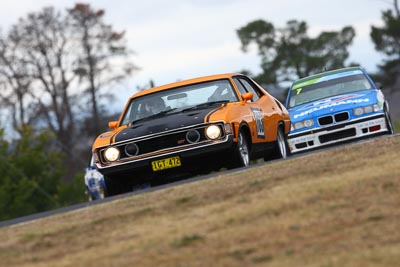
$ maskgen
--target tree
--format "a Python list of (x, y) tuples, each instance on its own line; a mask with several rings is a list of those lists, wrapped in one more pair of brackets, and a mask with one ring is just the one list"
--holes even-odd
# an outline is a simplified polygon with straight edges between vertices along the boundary
[(345, 61), (349, 55), (347, 48), (352, 42), (355, 35), (354, 29), (350, 26), (346, 27), (339, 31), (323, 32), (313, 39), (307, 35), (308, 26), (305, 22), (294, 20), (288, 21), (285, 28), (275, 28), (272, 23), (261, 20), (256, 20), (237, 30), (237, 33), (242, 45), (242, 49), (245, 53), (251, 44), (255, 44), (261, 57), (261, 67), (263, 72), (254, 78), (260, 83), (277, 84), (303, 77), (319, 72), (325, 69), (334, 69), (344, 67)]
[(31, 13), (14, 24), (5, 35), (0, 35), (0, 99), (2, 108), (6, 108), (12, 116), (13, 125), (15, 130), (21, 129), (25, 125), (38, 129), (48, 129), (55, 134), (59, 147), (68, 155), (67, 159), (71, 177), (86, 164), (86, 156), (84, 164), (81, 157), (83, 153), (88, 154), (90, 150), (90, 142), (99, 132), (99, 121), (109, 115), (106, 110), (100, 110), (103, 95), (107, 95), (108, 102), (114, 93), (113, 89), (117, 82), (127, 78), (135, 68), (129, 56), (131, 52), (125, 45), (124, 33), (113, 30), (112, 26), (104, 23), (104, 10), (93, 10), (89, 5), (77, 4), (66, 12), (58, 11), (51, 7), (44, 8), (38, 12)]
[(384, 23), (384, 27), (378, 27), (372, 26), (370, 34), (371, 38), (375, 45), (375, 49), (380, 52), (381, 52), (387, 56), (383, 64), (379, 66), (382, 73), (380, 77), (383, 85), (390, 87), (398, 87), (400, 83), (400, 16), (400, 12), (399, 5), (397, 0), (393, 0), (393, 10), (387, 10), (382, 12), (382, 18)]
[(54, 134), (47, 130), (36, 132), (30, 127), (26, 125), (19, 130), (22, 136), (11, 143), (4, 138), (3, 129), (0, 129), (0, 171), (2, 174), (0, 177), (0, 220), (5, 220), (14, 218), (82, 202), (88, 200), (84, 193), (85, 189), (82, 171), (76, 174), (72, 183), (63, 183), (61, 180), (68, 167), (64, 164), (66, 155), (60, 151), (55, 144), (56, 140)]
[(22, 125), (30, 123), (33, 119), (32, 112), (31, 114), (26, 110), (30, 108), (27, 105), (28, 101), (27, 98), (31, 93), (31, 88), (30, 86), (32, 81), (29, 76), (28, 69), (18, 50), (20, 39), (16, 38), (0, 36), (0, 65), (2, 66), (0, 69), (0, 83), (2, 94), (0, 95), (1, 103), (10, 109), (10, 113), (14, 129), (19, 129)]
[[(76, 71), (85, 82), (86, 80), (87, 88), (85, 91), (89, 94), (91, 104), (93, 120), (93, 133), (99, 133), (100, 129), (99, 101), (101, 89), (108, 85), (121, 81), (137, 69), (131, 62), (125, 60), (132, 53), (126, 48), (124, 37), (125, 33), (114, 31), (112, 27), (104, 22), (104, 10), (95, 10), (91, 8), (89, 4), (85, 4), (77, 3), (74, 8), (68, 10), (73, 31), (80, 48), (79, 63)], [(110, 98), (110, 94), (107, 94), (107, 98)]]
[(69, 40), (68, 28), (65, 28), (67, 21), (65, 16), (51, 8), (44, 8), (41, 12), (29, 14), (26, 18), (20, 19), (18, 23), (14, 25), (9, 33), (8, 43), (15, 39), (18, 44), (19, 64), (23, 64), (28, 69), (26, 73), (19, 73), (29, 80), (29, 85), (35, 87), (32, 97), (32, 103), (35, 107), (35, 114), (36, 118), (43, 118), (47, 128), (56, 134), (59, 143), (64, 152), (71, 155), (71, 150), (75, 136), (75, 121), (72, 104), (73, 94), (71, 91), (71, 85), (76, 76), (72, 70), (74, 65), (74, 51)]
[(21, 137), (20, 139), (11, 144), (3, 138), (2, 130), (0, 134), (0, 170), (2, 174), (0, 177), (0, 220), (9, 219), (15, 217), (22, 216), (59, 207), (59, 203), (57, 199), (58, 189), (58, 185), (62, 176), (66, 169), (63, 163), (63, 155), (56, 149), (54, 149), (54, 139), (51, 133), (44, 131), (36, 133), (29, 127), (26, 126), (19, 130)]

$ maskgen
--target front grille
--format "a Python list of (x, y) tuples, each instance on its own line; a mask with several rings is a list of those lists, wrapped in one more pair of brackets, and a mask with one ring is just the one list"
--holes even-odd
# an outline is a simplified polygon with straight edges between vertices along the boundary
[(320, 126), (323, 126), (330, 125), (336, 122), (336, 123), (345, 121), (349, 120), (349, 113), (347, 112), (340, 112), (342, 113), (338, 113), (333, 116), (332, 115), (319, 117), (318, 120)]
[(319, 116), (318, 121), (321, 126), (328, 125), (332, 124), (333, 122), (333, 117), (331, 116), (322, 116), (324, 117), (320, 117)]
[(178, 134), (173, 134), (160, 136), (145, 140), (136, 142), (138, 144), (139, 148), (140, 154), (144, 154), (167, 148), (170, 148), (178, 145), (178, 141), (181, 140), (185, 140), (185, 133), (176, 133)]
[[(183, 129), (178, 129), (174, 131), (171, 131), (164, 133), (157, 134), (150, 137), (146, 136), (142, 138), (138, 138), (126, 141), (117, 145), (120, 151), (120, 160), (131, 158), (140, 157), (147, 154), (166, 149), (170, 149), (205, 143), (210, 141), (205, 134), (205, 128), (211, 124), (203, 124), (192, 127), (190, 127)], [(138, 153), (133, 156), (127, 154), (125, 147), (130, 144), (135, 144), (138, 149)], [(222, 122), (217, 124), (220, 128), (222, 133), (219, 139), (225, 139), (224, 126)], [(187, 135), (187, 133), (194, 130), (197, 131), (199, 138), (194, 139), (190, 139), (191, 134)], [(101, 156), (101, 160), (105, 163), (107, 162), (103, 155), (105, 149), (103, 149), (100, 154)]]
[(349, 113), (347, 112), (343, 112), (341, 113), (335, 114), (334, 117), (336, 122), (338, 122), (347, 121), (349, 118)]
[(352, 128), (350, 129), (349, 129), (328, 134), (319, 136), (319, 140), (321, 144), (326, 143), (332, 141), (338, 140), (350, 137), (356, 136), (356, 129)]

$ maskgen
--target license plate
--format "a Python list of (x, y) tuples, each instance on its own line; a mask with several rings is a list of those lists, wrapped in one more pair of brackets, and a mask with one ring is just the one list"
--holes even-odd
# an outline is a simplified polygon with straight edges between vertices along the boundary
[(177, 157), (173, 157), (155, 161), (152, 161), (151, 163), (153, 171), (159, 171), (167, 169), (176, 167), (181, 166), (181, 161), (179, 156), (175, 156)]

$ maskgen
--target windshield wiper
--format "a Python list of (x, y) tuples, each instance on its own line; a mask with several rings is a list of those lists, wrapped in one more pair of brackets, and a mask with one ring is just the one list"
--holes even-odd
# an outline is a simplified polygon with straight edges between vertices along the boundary
[(220, 100), (218, 101), (214, 101), (202, 103), (188, 108), (182, 110), (182, 112), (198, 109), (199, 108), (211, 106), (217, 104), (221, 104), (229, 102), (229, 100)]
[(169, 109), (152, 115), (135, 120), (134, 120), (128, 124), (131, 125), (132, 125), (138, 122), (143, 121), (149, 119), (151, 119), (164, 116), (164, 115), (169, 113), (177, 109), (178, 108), (171, 108), (173, 109)]

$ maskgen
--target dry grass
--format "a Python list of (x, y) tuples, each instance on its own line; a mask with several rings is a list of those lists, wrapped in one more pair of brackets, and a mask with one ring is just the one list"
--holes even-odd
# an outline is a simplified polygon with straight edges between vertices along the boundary
[(398, 266), (400, 259), (400, 162), (399, 158), (400, 136), (378, 140), (371, 143), (351, 146), (255, 167), (245, 171), (222, 175), (212, 179), (173, 187), (159, 191), (143, 194), (17, 226), (0, 228), (0, 266), (297, 266)]

